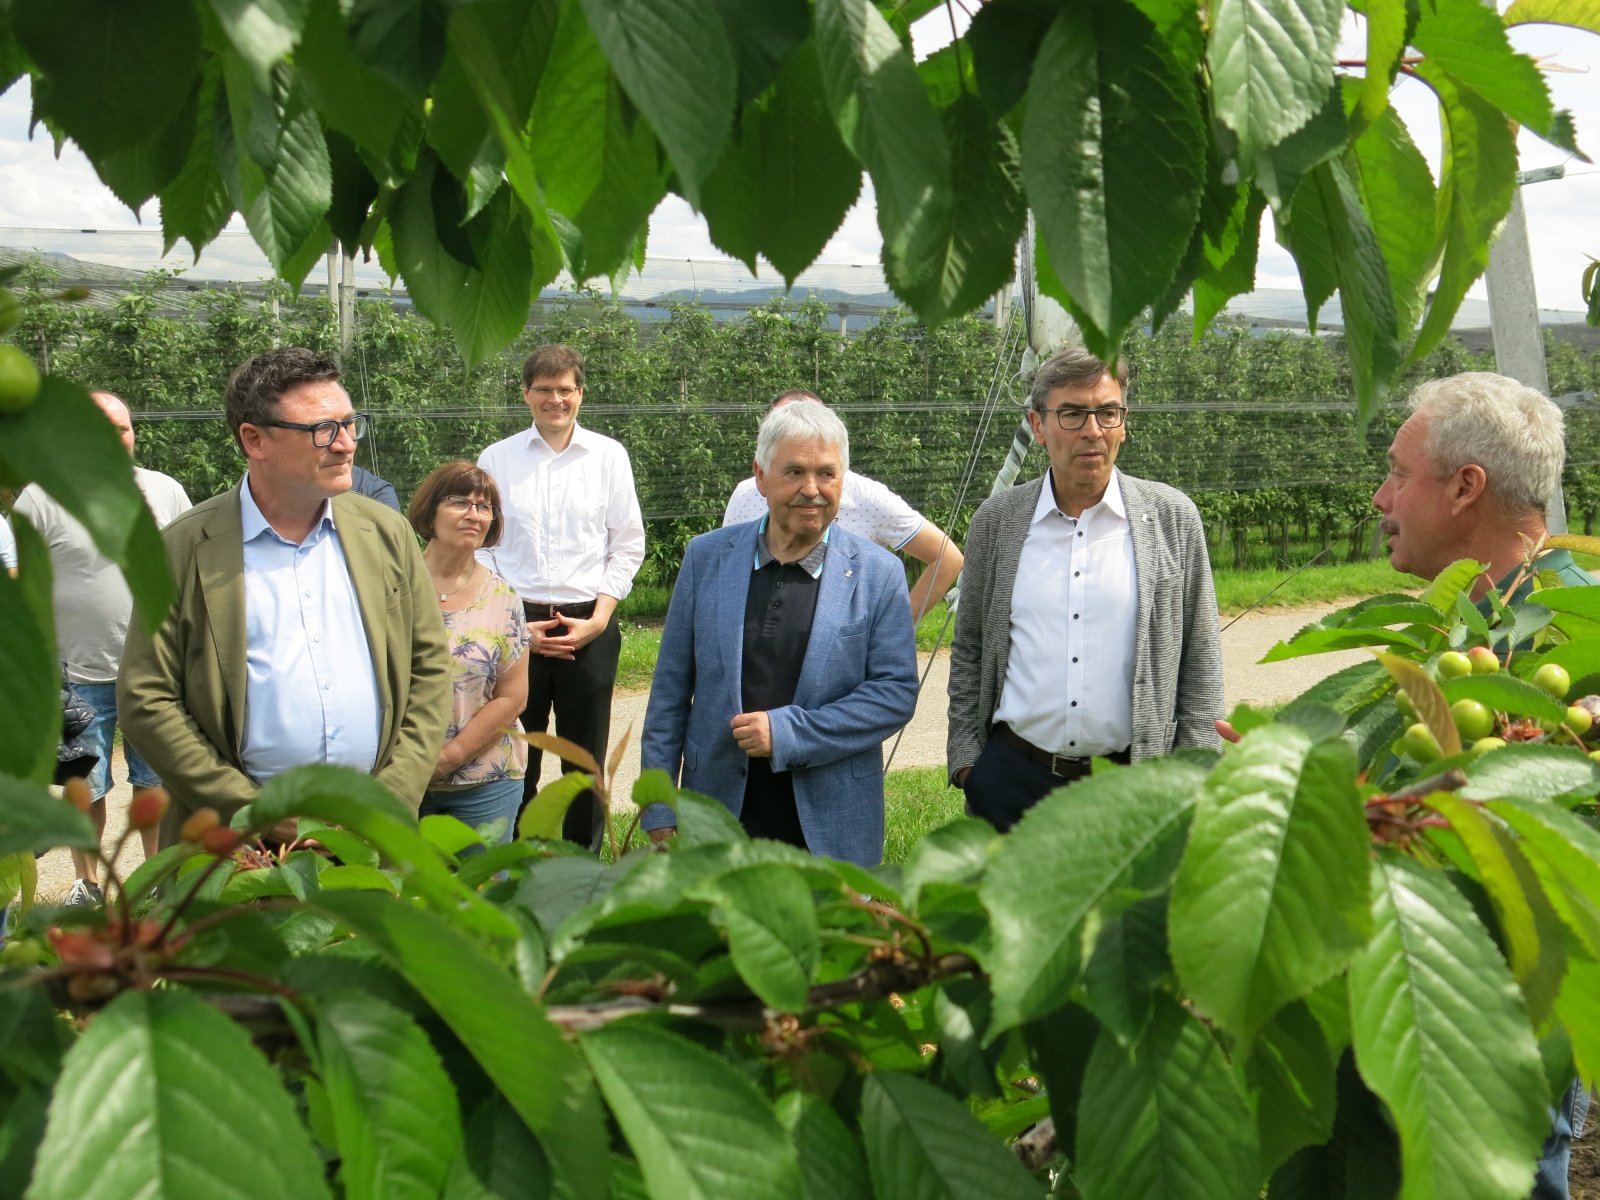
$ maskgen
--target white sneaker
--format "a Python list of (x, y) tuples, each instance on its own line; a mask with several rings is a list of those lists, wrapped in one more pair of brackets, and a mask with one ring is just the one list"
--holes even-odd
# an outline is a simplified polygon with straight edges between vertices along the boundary
[(94, 882), (80, 878), (74, 881), (62, 903), (66, 907), (83, 906), (97, 906), (103, 904), (103, 894), (101, 888)]

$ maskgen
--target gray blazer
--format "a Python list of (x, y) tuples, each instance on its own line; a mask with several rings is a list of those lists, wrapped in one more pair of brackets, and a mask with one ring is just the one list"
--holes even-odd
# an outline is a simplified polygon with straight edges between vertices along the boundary
[[(1218, 746), (1214, 721), (1224, 715), (1218, 612), (1201, 519), (1192, 501), (1173, 487), (1128, 476), (1118, 471), (1134, 548), (1138, 602), (1132, 707), (1134, 760), (1165, 754), (1177, 746)], [(965, 564), (951, 654), (947, 754), (950, 777), (975, 763), (988, 736), (1004, 683), (1009, 653), (1012, 592), (1023, 543), (1044, 482), (1044, 476), (992, 496), (975, 512), (964, 548)]]

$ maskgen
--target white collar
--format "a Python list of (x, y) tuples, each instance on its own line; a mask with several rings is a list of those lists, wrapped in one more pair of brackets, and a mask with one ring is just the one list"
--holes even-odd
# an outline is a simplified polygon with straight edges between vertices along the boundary
[(589, 450), (593, 444), (588, 431), (575, 420), (571, 436), (566, 447), (561, 451), (556, 451), (542, 436), (536, 424), (531, 424), (529, 432), (529, 449), (538, 444), (550, 450), (552, 454), (558, 455), (574, 448)]
[[(1070, 520), (1087, 521), (1102, 508), (1120, 521), (1127, 521), (1128, 517), (1126, 506), (1120, 483), (1120, 470), (1114, 467), (1106, 490), (1101, 501), (1085, 510), (1079, 518), (1066, 518)], [(1049, 469), (1043, 479), (1040, 495), (1029, 523), (1030, 527), (1054, 512), (1059, 512), (1053, 488), (1053, 469)]]

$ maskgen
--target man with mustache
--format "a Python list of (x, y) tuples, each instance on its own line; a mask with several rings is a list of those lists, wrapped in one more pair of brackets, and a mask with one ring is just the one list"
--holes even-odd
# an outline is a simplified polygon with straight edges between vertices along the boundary
[[(255, 356), (233, 371), (224, 394), (225, 414), (248, 465), (240, 485), (197, 505), (168, 525), (163, 534), (179, 595), (177, 607), (153, 638), (136, 622), (130, 627), (117, 684), (117, 708), (125, 734), (163, 781), (173, 801), (161, 825), (161, 842), (170, 846), (187, 815), (204, 805), (221, 811), (224, 822), (274, 775), (307, 762), (343, 764), (371, 774), (415, 811), (433, 771), (450, 712), (452, 687), (445, 633), (421, 551), (406, 520), (382, 505), (351, 493), (351, 463), (367, 417), (354, 411), (333, 359), (308, 349), (287, 346)], [(293, 836), (287, 825), (273, 832), (279, 840)]]
[[(755, 482), (768, 507), (765, 517), (698, 536), (688, 545), (663, 632), (641, 743), (641, 767), (663, 769), (681, 786), (722, 801), (749, 833), (869, 867), (881, 862), (884, 834), (882, 743), (911, 719), (917, 690), (915, 643), (903, 567), (891, 553), (843, 529), (835, 521), (849, 464), (849, 436), (837, 415), (820, 403), (794, 403), (772, 409), (759, 427)], [(677, 818), (669, 807), (647, 808), (640, 822), (657, 842), (672, 833)]]
[[(927, 565), (909, 592), (914, 624), (920, 621), (930, 608), (945, 596), (960, 574), (965, 559), (946, 533), (881, 482), (852, 471), (847, 473), (836, 520), (840, 526), (881, 546), (920, 561)], [(724, 527), (762, 518), (766, 511), (765, 499), (757, 490), (753, 477), (739, 482), (729, 499), (721, 522)], [(799, 387), (781, 393), (769, 404), (769, 410), (797, 402), (825, 403), (813, 392)]]
[(1039, 366), (1031, 385), (1028, 419), (1050, 462), (1045, 476), (988, 498), (975, 513), (966, 541), (966, 567), (951, 654), (947, 756), (951, 781), (965, 790), (968, 810), (1006, 831), (1047, 792), (1088, 774), (1094, 756), (1125, 762), (1163, 754), (1179, 746), (1214, 746), (1223, 705), (1218, 614), (1203, 527), (1194, 503), (1172, 487), (1127, 476), (1114, 466), (1127, 432), (1123, 368), (1112, 368), (1080, 346), (1067, 348)]

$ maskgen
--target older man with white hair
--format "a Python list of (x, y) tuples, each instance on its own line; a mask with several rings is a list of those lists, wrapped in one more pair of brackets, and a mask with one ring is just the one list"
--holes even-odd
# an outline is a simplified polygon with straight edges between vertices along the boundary
[[(1524, 538), (1536, 541), (1547, 534), (1546, 509), (1559, 484), (1564, 463), (1563, 417), (1559, 408), (1543, 394), (1514, 380), (1488, 372), (1470, 372), (1421, 384), (1410, 398), (1411, 414), (1396, 433), (1388, 453), (1390, 471), (1372, 499), (1383, 516), (1381, 526), (1394, 568), (1430, 580), (1453, 561), (1470, 558), (1486, 566), (1472, 593), (1479, 599), (1493, 586), (1503, 590), (1525, 558)], [(1538, 570), (1556, 572), (1564, 584), (1584, 586), (1595, 582), (1564, 550), (1551, 550), (1539, 558)]]
[[(871, 867), (881, 861), (884, 835), (882, 743), (908, 722), (916, 707), (917, 679), (914, 635), (903, 569), (892, 554), (834, 523), (849, 462), (848, 434), (838, 416), (818, 403), (775, 407), (761, 423), (756, 450), (756, 485), (766, 502), (766, 516), (696, 537), (688, 546), (669, 608), (642, 736), (642, 767), (664, 769), (684, 787), (720, 800), (751, 833)], [(651, 806), (641, 822), (657, 841), (671, 833), (676, 816), (664, 806)]]
[[(1562, 411), (1548, 398), (1518, 381), (1490, 372), (1469, 372), (1419, 385), (1410, 398), (1411, 414), (1397, 431), (1388, 453), (1390, 470), (1373, 497), (1394, 568), (1430, 580), (1456, 560), (1472, 559), (1486, 566), (1471, 591), (1482, 607), (1491, 588), (1502, 593), (1513, 583), (1526, 558), (1526, 541), (1536, 542), (1547, 535), (1547, 507), (1561, 479), (1565, 453)], [(1575, 1081), (1552, 1113), (1553, 1127), (1536, 1169), (1531, 1200), (1567, 1200), (1571, 1138), (1582, 1128), (1589, 1097)], [(1545, 550), (1535, 563), (1539, 573), (1554, 573), (1565, 586), (1589, 586), (1596, 582), (1564, 549)], [(1507, 600), (1523, 600), (1533, 588), (1531, 576)]]

